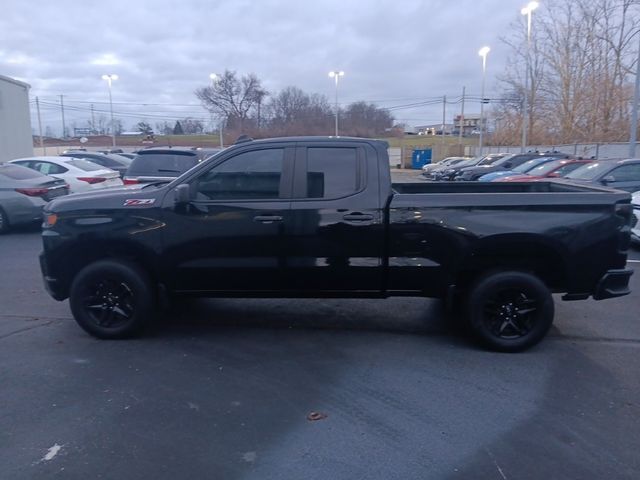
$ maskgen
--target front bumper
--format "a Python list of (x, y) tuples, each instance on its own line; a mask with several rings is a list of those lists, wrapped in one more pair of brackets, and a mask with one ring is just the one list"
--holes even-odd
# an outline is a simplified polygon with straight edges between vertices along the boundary
[(627, 269), (608, 270), (598, 282), (593, 297), (595, 300), (599, 300), (618, 297), (630, 294), (629, 283), (630, 278), (633, 273), (633, 270)]
[(67, 296), (62, 287), (61, 283), (59, 279), (55, 278), (50, 275), (50, 271), (47, 264), (46, 259), (44, 252), (39, 254), (39, 260), (45, 288), (49, 295), (56, 300), (61, 301), (67, 298)]

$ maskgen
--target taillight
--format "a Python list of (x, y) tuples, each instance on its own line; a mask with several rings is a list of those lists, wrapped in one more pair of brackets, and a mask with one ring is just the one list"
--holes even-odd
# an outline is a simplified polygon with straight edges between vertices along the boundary
[(48, 189), (46, 188), (16, 188), (15, 191), (22, 194), (33, 197), (38, 197), (46, 195), (48, 193)]
[(95, 184), (103, 182), (107, 180), (106, 178), (102, 177), (77, 177), (78, 180), (86, 182), (90, 184)]
[(123, 180), (124, 185), (132, 185), (137, 184), (140, 182), (136, 179), (126, 178), (126, 176)]

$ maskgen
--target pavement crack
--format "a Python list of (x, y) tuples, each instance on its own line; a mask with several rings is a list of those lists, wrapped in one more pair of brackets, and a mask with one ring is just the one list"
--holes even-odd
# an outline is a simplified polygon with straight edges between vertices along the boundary
[(50, 320), (43, 323), (41, 323), (16, 330), (12, 332), (6, 334), (0, 335), (0, 340), (2, 340), (17, 334), (32, 330), (46, 326), (50, 325), (53, 321), (54, 320)]
[(618, 344), (636, 346), (640, 346), (640, 339), (617, 338), (613, 337), (592, 337), (576, 335), (549, 335), (549, 339), (569, 341), (577, 342), (596, 343), (603, 343)]

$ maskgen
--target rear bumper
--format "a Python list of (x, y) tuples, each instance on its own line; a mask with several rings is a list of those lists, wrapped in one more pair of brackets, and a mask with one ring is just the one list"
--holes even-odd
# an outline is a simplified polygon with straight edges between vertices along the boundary
[(629, 283), (630, 278), (633, 273), (633, 270), (627, 269), (619, 269), (617, 270), (610, 270), (602, 276), (597, 285), (592, 297), (596, 300), (599, 300), (618, 297), (630, 294)]

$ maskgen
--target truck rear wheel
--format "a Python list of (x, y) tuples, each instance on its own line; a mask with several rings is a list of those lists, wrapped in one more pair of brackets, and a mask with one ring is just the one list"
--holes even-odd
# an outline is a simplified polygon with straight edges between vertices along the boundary
[(488, 274), (478, 279), (471, 288), (467, 306), (467, 316), (471, 330), (483, 345), (493, 350), (508, 352), (516, 352), (524, 350), (540, 342), (552, 325), (554, 314), (554, 306), (551, 292), (539, 278), (531, 274), (515, 271), (502, 271)]
[(148, 324), (152, 317), (155, 305), (153, 290), (148, 275), (137, 266), (131, 263), (113, 260), (100, 260), (88, 265), (77, 274), (70, 289), (70, 306), (75, 319), (82, 328), (93, 336), (104, 339), (115, 339), (132, 337), (140, 333)]

